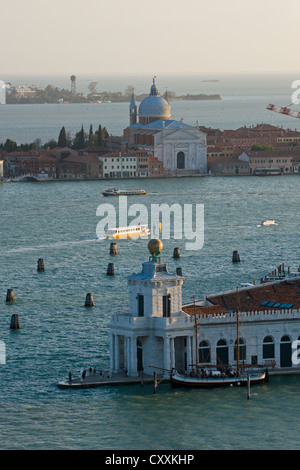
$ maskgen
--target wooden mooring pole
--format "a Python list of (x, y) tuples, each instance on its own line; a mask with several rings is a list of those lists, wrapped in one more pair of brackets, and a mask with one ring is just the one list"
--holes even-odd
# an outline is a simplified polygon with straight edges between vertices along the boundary
[(45, 270), (45, 266), (44, 259), (40, 258), (39, 257), (37, 264), (37, 271), (41, 271), (40, 272)]
[(12, 289), (7, 289), (6, 301), (7, 303), (11, 303), (15, 301), (14, 290)]
[(156, 393), (157, 388), (158, 384), (157, 379), (157, 375), (156, 371), (153, 372), (154, 376), (154, 388), (153, 393)]
[(86, 294), (85, 307), (90, 307), (94, 306), (94, 303), (92, 293), (88, 293)]
[(19, 316), (18, 314), (14, 314), (11, 316), (11, 320), (10, 327), (12, 329), (20, 329), (20, 325)]
[(250, 398), (250, 374), (248, 374), (247, 379), (247, 400), (251, 399)]

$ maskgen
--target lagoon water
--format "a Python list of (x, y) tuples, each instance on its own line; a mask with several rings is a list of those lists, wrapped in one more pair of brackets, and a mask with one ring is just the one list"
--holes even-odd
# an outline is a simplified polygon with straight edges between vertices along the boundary
[[(244, 126), (251, 126), (265, 122), (278, 126), (300, 130), (300, 120), (277, 114), (265, 109), (271, 103), (280, 106), (289, 106), (292, 102), (292, 93), (297, 91), (292, 85), (299, 77), (290, 74), (276, 75), (252, 75), (210, 77), (206, 75), (178, 76), (157, 76), (156, 83), (162, 96), (166, 90), (175, 92), (177, 96), (184, 94), (220, 94), (223, 100), (211, 101), (170, 101), (172, 119), (183, 120), (186, 124), (194, 125), (198, 124), (214, 128), (227, 129), (234, 129)], [(129, 125), (129, 101), (128, 103), (94, 104), (9, 105), (0, 106), (0, 143), (9, 138), (19, 143), (29, 143), (41, 138), (42, 144), (57, 138), (63, 125), (72, 136), (83, 127), (88, 133), (91, 123), (95, 132), (99, 124), (106, 127), (111, 135), (122, 135), (123, 129)], [(128, 85), (133, 85), (137, 94), (149, 93), (153, 77), (139, 75), (131, 76), (96, 76), (78, 76), (77, 81), (77, 91), (88, 94), (88, 84), (92, 81), (97, 81), (97, 91), (119, 91), (124, 92)], [(51, 84), (60, 88), (70, 88), (69, 77), (50, 76), (20, 77), (2, 76), (3, 80), (17, 86), (21, 84), (32, 84), (44, 86)], [(299, 104), (291, 106), (295, 111), (300, 109)], [(215, 82), (203, 81), (211, 78), (220, 80)]]
[[(212, 391), (172, 390), (169, 384), (160, 384), (155, 395), (151, 385), (122, 386), (83, 390), (60, 390), (56, 382), (65, 378), (70, 369), (75, 377), (83, 367), (109, 368), (109, 320), (112, 313), (128, 306), (126, 276), (141, 269), (141, 264), (148, 259), (147, 240), (118, 241), (118, 255), (112, 259), (109, 253), (109, 242), (96, 239), (96, 228), (99, 218), (96, 214), (97, 207), (105, 201), (100, 192), (108, 186), (106, 181), (0, 184), (0, 339), (6, 346), (6, 364), (0, 364), (0, 449), (174, 449), (299, 449), (300, 377), (272, 377), (268, 385), (253, 387), (250, 401), (246, 399), (246, 390), (237, 388)], [(152, 203), (204, 204), (204, 247), (200, 250), (185, 250), (186, 240), (163, 240), (162, 260), (167, 262), (170, 272), (181, 266), (187, 278), (183, 287), (183, 302), (228, 289), (235, 289), (241, 282), (257, 280), (282, 263), (296, 270), (299, 263), (300, 192), (298, 175), (265, 178), (247, 177), (136, 180), (117, 182), (122, 188), (143, 187), (148, 195), (128, 199), (128, 204), (143, 203), (149, 210)], [(1, 138), (14, 138), (20, 142), (56, 137), (61, 126), (76, 130), (83, 124), (105, 125), (112, 134), (119, 134), (128, 122), (128, 103), (115, 105), (68, 105), (0, 106)], [(223, 128), (267, 122), (295, 128), (299, 122), (263, 110), (270, 100), (265, 86), (253, 86), (253, 90), (228, 86), (227, 98), (219, 102), (172, 102), (172, 117), (193, 123), (198, 119), (202, 124)], [(276, 104), (287, 104), (289, 97), (282, 83), (270, 91), (278, 98)], [(10, 318), (13, 313), (19, 313), (21, 329), (17, 331), (10, 330)], [(4, 302), (7, 288), (14, 288), (16, 302), (10, 306)], [(93, 292), (95, 307), (86, 310), (84, 303), (86, 292)], [(278, 225), (267, 227), (256, 227), (265, 218), (275, 219)], [(107, 263), (115, 262), (115, 277), (106, 276)], [(46, 270), (42, 273), (36, 272), (37, 260), (44, 257)], [(239, 250), (241, 263), (231, 264), (232, 250)], [(173, 249), (180, 246), (181, 259), (172, 259)], [(118, 213), (118, 200), (110, 200), (116, 207)]]
[[(118, 255), (112, 259), (109, 253), (109, 242), (97, 240), (96, 227), (99, 220), (95, 210), (103, 201), (102, 191), (108, 184), (103, 181), (0, 184), (1, 215), (0, 236), (0, 267), (1, 305), (0, 338), (6, 345), (6, 364), (0, 365), (1, 400), (0, 409), (1, 449), (264, 449), (299, 449), (299, 436), (300, 377), (272, 378), (269, 384), (253, 388), (251, 400), (246, 401), (246, 390), (237, 388), (219, 391), (172, 390), (169, 384), (160, 384), (155, 395), (151, 385), (122, 386), (83, 390), (59, 390), (56, 384), (72, 370), (74, 376), (78, 375), (81, 367), (109, 368), (109, 344), (108, 325), (111, 313), (128, 306), (126, 276), (141, 269), (141, 263), (148, 259), (147, 240), (118, 241)], [(170, 272), (181, 266), (187, 278), (183, 288), (183, 302), (227, 289), (233, 289), (243, 281), (257, 280), (282, 262), (296, 269), (299, 263), (299, 235), (300, 217), (298, 209), (300, 203), (299, 176), (295, 175), (265, 178), (253, 177), (170, 179), (164, 180), (123, 181), (122, 187), (144, 187), (147, 192), (147, 196), (130, 198), (128, 204), (143, 202), (149, 209), (152, 202), (205, 204), (205, 243), (200, 251), (185, 251), (185, 240), (164, 240), (162, 259), (167, 262)], [(19, 313), (21, 326), (19, 331), (9, 330), (10, 318), (12, 313)], [(86, 292), (93, 292), (95, 307), (87, 309), (83, 306)], [(6, 288), (14, 288), (16, 300), (12, 305), (5, 304)], [(279, 225), (268, 227), (256, 227), (263, 218), (274, 218)], [(233, 265), (231, 258), (233, 249), (240, 251), (241, 263)], [(43, 273), (36, 272), (37, 260), (44, 257), (46, 269)], [(115, 277), (106, 276), (107, 263), (115, 262)], [(175, 261), (172, 256), (175, 245), (181, 248), (181, 258)], [(118, 212), (118, 201), (112, 201)]]

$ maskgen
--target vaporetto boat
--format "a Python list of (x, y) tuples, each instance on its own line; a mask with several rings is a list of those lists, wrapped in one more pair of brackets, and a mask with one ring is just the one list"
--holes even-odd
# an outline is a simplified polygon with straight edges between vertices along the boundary
[(105, 232), (105, 237), (108, 238), (118, 239), (125, 238), (148, 236), (150, 233), (149, 227), (146, 225), (134, 225), (136, 226), (119, 227), (110, 229)]
[(102, 192), (103, 195), (106, 196), (120, 196), (125, 195), (123, 196), (138, 195), (145, 195), (147, 191), (139, 189), (135, 189), (129, 190), (131, 189), (126, 190), (122, 190), (115, 188), (111, 188)]

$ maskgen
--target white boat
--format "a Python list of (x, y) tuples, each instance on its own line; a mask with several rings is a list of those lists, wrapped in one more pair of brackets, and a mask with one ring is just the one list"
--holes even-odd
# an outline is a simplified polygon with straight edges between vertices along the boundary
[(269, 219), (267, 220), (263, 221), (262, 220), (261, 225), (264, 226), (276, 225), (276, 223), (274, 219)]
[(142, 236), (147, 237), (150, 233), (149, 227), (146, 225), (134, 225), (136, 226), (119, 227), (110, 229), (105, 232), (105, 237), (108, 238), (119, 239), (124, 238), (128, 238)]
[(222, 373), (218, 374), (213, 373), (206, 376), (194, 377), (181, 375), (176, 372), (171, 373), (171, 377), (170, 378), (172, 387), (202, 388), (217, 388), (229, 386), (247, 386), (249, 380), (251, 385), (253, 385), (265, 382), (268, 380), (267, 375), (265, 371), (257, 371), (249, 373), (245, 372), (240, 374), (230, 376)]
[(125, 196), (132, 195), (145, 195), (146, 193), (146, 191), (145, 190), (137, 189), (121, 190), (117, 188), (110, 188), (106, 190), (101, 193), (105, 196), (118, 196), (127, 195)]

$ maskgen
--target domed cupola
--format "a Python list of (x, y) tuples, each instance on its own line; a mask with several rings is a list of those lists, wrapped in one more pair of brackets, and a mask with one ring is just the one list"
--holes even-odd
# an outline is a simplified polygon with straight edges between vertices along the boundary
[(146, 124), (160, 119), (169, 120), (171, 116), (171, 108), (167, 100), (160, 96), (155, 82), (155, 78), (154, 76), (152, 87), (151, 85), (149, 96), (142, 100), (139, 106), (139, 122), (142, 124)]

